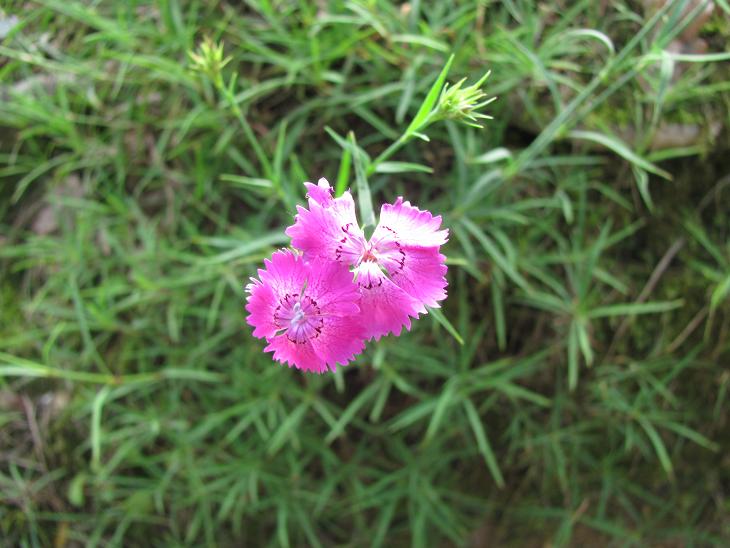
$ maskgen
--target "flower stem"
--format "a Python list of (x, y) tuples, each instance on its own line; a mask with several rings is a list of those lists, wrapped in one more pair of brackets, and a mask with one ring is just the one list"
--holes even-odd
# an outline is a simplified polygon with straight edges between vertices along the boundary
[(390, 157), (409, 141), (412, 136), (408, 134), (403, 134), (376, 158), (369, 164), (366, 173), (368, 176), (373, 174), (379, 165)]

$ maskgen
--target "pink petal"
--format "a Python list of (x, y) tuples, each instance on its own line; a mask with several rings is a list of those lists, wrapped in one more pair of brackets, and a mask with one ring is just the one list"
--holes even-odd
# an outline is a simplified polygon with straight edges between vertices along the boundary
[(325, 178), (320, 178), (317, 185), (315, 185), (309, 182), (305, 182), (304, 184), (307, 190), (307, 197), (323, 206), (327, 206), (333, 199), (333, 189)]
[(246, 310), (250, 313), (246, 322), (254, 327), (253, 336), (260, 338), (272, 336), (278, 329), (273, 320), (274, 310), (278, 304), (280, 298), (287, 294), (298, 295), (305, 283), (307, 273), (302, 256), (298, 256), (287, 250), (281, 250), (274, 253), (271, 258), (264, 261), (265, 269), (258, 270), (260, 280), (254, 279), (247, 285), (246, 289), (249, 294)]
[(316, 372), (321, 373), (327, 370), (326, 364), (316, 354), (310, 342), (303, 344), (297, 344), (288, 339), (284, 333), (266, 340), (268, 344), (264, 349), (265, 353), (273, 351), (273, 359), (278, 361), (308, 372)]
[(275, 309), (278, 304), (278, 300), (270, 285), (266, 285), (257, 280), (252, 279), (252, 283), (248, 285), (246, 289), (249, 294), (247, 305), (245, 307), (249, 314), (246, 321), (250, 325), (254, 327), (253, 336), (259, 338), (272, 337), (278, 329), (274, 322), (274, 313)]
[(265, 269), (259, 270), (259, 279), (253, 279), (247, 287), (249, 295), (246, 307), (249, 313), (246, 321), (254, 327), (254, 336), (267, 339), (268, 344), (265, 350), (274, 352), (274, 359), (306, 371), (323, 372), (336, 368), (337, 364), (345, 365), (364, 348), (364, 330), (361, 323), (359, 306), (360, 294), (348, 266), (333, 261), (323, 260), (309, 262), (289, 251), (283, 250), (273, 254), (270, 260), (265, 260)]
[(279, 250), (272, 255), (271, 259), (264, 259), (265, 269), (258, 269), (259, 277), (262, 283), (271, 287), (277, 295), (283, 295), (287, 293), (294, 294), (299, 294), (306, 281), (308, 269), (304, 267), (304, 258), (293, 253), (289, 250)]
[(324, 317), (324, 325), (321, 335), (312, 341), (313, 350), (327, 365), (331, 370), (336, 370), (336, 364), (345, 365), (356, 357), (364, 348), (365, 332), (359, 314), (340, 318), (330, 317)]
[(267, 339), (268, 343), (265, 352), (274, 351), (273, 358), (278, 361), (308, 372), (324, 373), (330, 370), (334, 371), (338, 365), (346, 366), (358, 354), (364, 349), (364, 334), (362, 324), (356, 315), (344, 318), (327, 317), (320, 336), (300, 345), (292, 341), (284, 334)]
[(353, 275), (347, 266), (334, 261), (318, 260), (310, 263), (311, 272), (308, 279), (306, 293), (317, 302), (323, 313), (334, 316), (342, 316), (355, 315), (360, 312), (357, 304), (359, 297), (358, 287), (354, 282)]
[(394, 246), (394, 248), (384, 253), (379, 253), (379, 264), (386, 268), (393, 282), (421, 304), (430, 307), (439, 307), (438, 301), (444, 300), (447, 295), (445, 290), (447, 283), (445, 276), (447, 269), (444, 255), (440, 254), (437, 248), (429, 248), (410, 246)]
[(357, 223), (354, 202), (349, 191), (334, 200), (331, 196), (331, 189), (325, 179), (321, 179), (318, 186), (307, 183), (309, 202), (309, 209), (298, 206), (294, 224), (286, 229), (286, 234), (292, 238), (292, 246), (302, 251), (308, 260), (323, 258), (351, 265), (356, 263), (362, 253), (365, 243), (364, 236)]
[(361, 298), (360, 302), (361, 316), (366, 338), (373, 338), (378, 339), (382, 336), (392, 333), (398, 336), (404, 325), (409, 331), (411, 326), (410, 317), (417, 318), (419, 313), (426, 312), (417, 300), (408, 295), (405, 291), (393, 283), (378, 266), (374, 261), (365, 261), (357, 269), (357, 280), (360, 290)]
[(420, 210), (399, 198), (395, 203), (382, 205), (380, 222), (371, 239), (379, 264), (387, 270), (393, 282), (424, 306), (437, 307), (438, 302), (446, 298), (446, 272), (445, 257), (438, 252), (439, 246), (446, 242), (448, 235), (448, 230), (439, 230), (441, 223), (441, 216), (433, 217), (430, 212)]
[(376, 245), (380, 240), (390, 238), (392, 233), (396, 233), (402, 245), (408, 245), (425, 247), (442, 246), (448, 239), (448, 230), (439, 230), (442, 221), (441, 216), (434, 217), (430, 212), (421, 210), (399, 197), (394, 204), (384, 204), (381, 208), (379, 223), (374, 232), (370, 242)]

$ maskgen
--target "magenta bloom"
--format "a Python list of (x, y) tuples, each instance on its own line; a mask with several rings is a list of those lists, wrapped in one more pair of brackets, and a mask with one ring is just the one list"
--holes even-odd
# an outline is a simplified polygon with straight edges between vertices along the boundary
[(259, 279), (252, 278), (246, 289), (249, 294), (246, 310), (250, 313), (246, 321), (254, 327), (253, 336), (266, 339), (268, 344), (264, 351), (272, 351), (274, 359), (303, 370), (322, 373), (336, 368), (337, 364), (345, 365), (364, 349), (364, 334), (359, 315), (358, 303), (360, 296), (352, 275), (346, 267), (334, 261), (305, 262), (304, 258), (286, 250), (274, 252), (270, 260), (265, 260), (265, 269), (258, 269)]
[(330, 260), (352, 267), (361, 296), (359, 303), (366, 338), (378, 338), (389, 333), (399, 335), (404, 325), (410, 330), (410, 319), (427, 312), (425, 306), (438, 307), (438, 302), (446, 298), (445, 258), (438, 250), (448, 239), (448, 229), (440, 230), (441, 217), (418, 209), (399, 197), (394, 204), (384, 204), (381, 209), (380, 220), (371, 238), (367, 240), (357, 222), (354, 202), (349, 191), (334, 199), (332, 189), (326, 179), (320, 179), (318, 185), (307, 183), (309, 209), (299, 206), (295, 222), (286, 232), (292, 239), (292, 246), (302, 250), (307, 261)]

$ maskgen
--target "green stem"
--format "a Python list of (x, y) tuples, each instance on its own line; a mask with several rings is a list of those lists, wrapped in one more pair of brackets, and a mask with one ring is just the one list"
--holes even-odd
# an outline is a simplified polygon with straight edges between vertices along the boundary
[(412, 134), (403, 134), (385, 150), (369, 164), (366, 173), (368, 176), (372, 175), (380, 164), (389, 158), (403, 146), (412, 139)]
[(366, 175), (368, 176), (372, 175), (380, 164), (388, 159), (410, 141), (419, 133), (423, 131), (432, 123), (438, 120), (437, 115), (437, 110), (432, 110), (419, 126), (414, 129), (408, 130), (403, 134), (371, 162), (370, 163), (366, 171)]

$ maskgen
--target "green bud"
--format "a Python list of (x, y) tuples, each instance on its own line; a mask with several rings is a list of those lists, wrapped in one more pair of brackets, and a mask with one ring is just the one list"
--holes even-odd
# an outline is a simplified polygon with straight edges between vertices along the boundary
[(207, 36), (199, 45), (196, 52), (187, 52), (192, 62), (190, 69), (206, 76), (218, 87), (222, 86), (223, 81), (222, 74), (222, 69), (230, 62), (231, 57), (224, 57), (224, 46), (222, 42), (216, 43)]
[(433, 120), (452, 119), (474, 127), (481, 128), (480, 119), (492, 119), (492, 117), (478, 111), (483, 107), (494, 101), (496, 97), (486, 98), (487, 96), (481, 88), (483, 84), (490, 75), (490, 70), (478, 81), (469, 87), (462, 87), (466, 78), (449, 87), (448, 83), (444, 86), (433, 114)]

